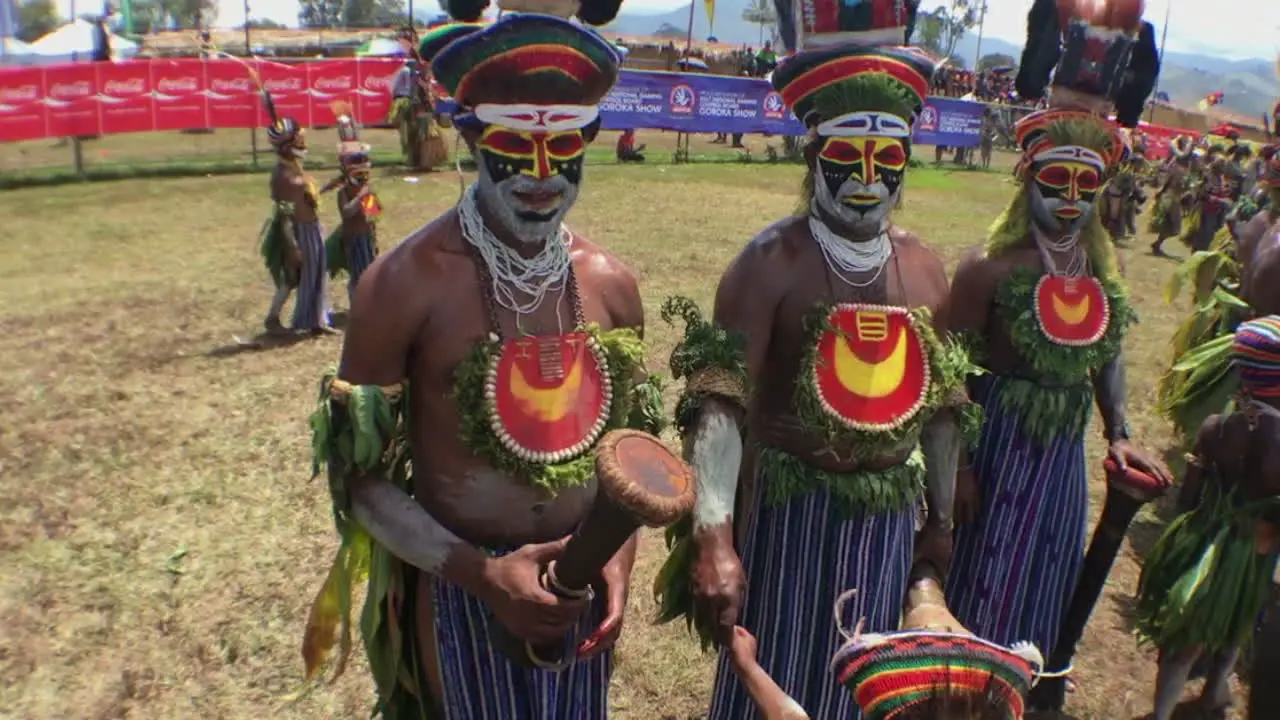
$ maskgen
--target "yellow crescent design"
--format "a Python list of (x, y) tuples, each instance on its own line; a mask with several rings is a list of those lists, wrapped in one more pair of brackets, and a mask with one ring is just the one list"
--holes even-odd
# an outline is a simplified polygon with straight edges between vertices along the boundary
[(1075, 303), (1069, 303), (1063, 300), (1056, 294), (1052, 294), (1052, 303), (1055, 314), (1066, 323), (1072, 325), (1078, 325), (1084, 321), (1090, 311), (1090, 298), (1087, 294)]
[(908, 340), (906, 330), (900, 327), (895, 347), (890, 356), (877, 363), (867, 363), (857, 358), (844, 338), (839, 336), (835, 338), (833, 355), (835, 375), (843, 387), (857, 396), (873, 399), (887, 397), (901, 386), (906, 370)]
[(511, 367), (510, 392), (527, 415), (541, 420), (549, 424), (557, 422), (565, 417), (576, 406), (583, 377), (582, 365), (584, 361), (580, 358), (574, 362), (571, 370), (558, 387), (543, 389), (534, 388), (528, 382), (518, 364), (513, 362)]

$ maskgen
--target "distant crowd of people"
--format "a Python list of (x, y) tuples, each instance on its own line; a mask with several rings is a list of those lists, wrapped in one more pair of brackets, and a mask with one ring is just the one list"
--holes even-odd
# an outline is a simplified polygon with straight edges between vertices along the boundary
[(932, 91), (934, 95), (957, 98), (968, 97), (986, 102), (1006, 104), (1015, 104), (1018, 100), (1014, 85), (1014, 76), (1011, 69), (1000, 68), (987, 70), (977, 73), (963, 69), (943, 66), (934, 74)]

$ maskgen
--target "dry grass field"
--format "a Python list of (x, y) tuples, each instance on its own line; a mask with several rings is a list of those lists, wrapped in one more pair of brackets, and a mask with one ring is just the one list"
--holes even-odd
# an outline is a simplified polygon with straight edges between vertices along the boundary
[[(257, 256), (256, 237), (266, 209), (264, 174), (115, 181), (7, 191), (0, 195), (0, 213), (11, 232), (0, 256), (0, 393), (5, 399), (0, 444), (0, 717), (29, 719), (98, 718), (367, 718), (373, 695), (362, 659), (337, 681), (288, 702), (301, 683), (300, 639), (307, 609), (336, 545), (325, 484), (309, 481), (308, 415), (319, 374), (338, 357), (341, 338), (327, 338), (262, 352), (235, 352), (232, 338), (256, 333), (272, 289)], [(675, 292), (709, 303), (719, 272), (748, 237), (793, 207), (802, 171), (794, 165), (726, 164), (594, 166), (570, 225), (609, 247), (636, 270), (650, 315), (650, 366), (661, 369), (677, 335), (655, 317), (661, 299)], [(613, 684), (613, 717), (624, 720), (697, 718), (707, 702), (713, 664), (679, 626), (653, 627), (649, 586), (664, 552), (657, 533), (644, 538)], [(1079, 720), (1130, 720), (1148, 713), (1155, 658), (1135, 645), (1128, 620), (1140, 556), (1159, 530), (1153, 515), (1138, 521), (1085, 636), (1069, 710)], [(1013, 189), (1006, 173), (915, 169), (898, 222), (923, 237), (953, 266), (963, 248), (978, 241)], [(1166, 344), (1180, 310), (1163, 305), (1161, 291), (1174, 263), (1125, 250), (1128, 278), (1142, 320), (1129, 335), (1131, 424), (1137, 439), (1163, 450), (1172, 438), (1153, 411), (1156, 379), (1167, 359)], [(414, 184), (389, 171), (376, 180), (387, 210), (381, 234), (386, 244), (455, 203), (460, 184), (453, 172), (424, 175)], [(150, 137), (125, 143), (161, 155), (164, 143), (191, 140)], [(1101, 499), (1100, 442), (1090, 433), (1091, 469)], [(0, 168), (16, 167), (11, 147), (0, 147)], [(346, 306), (345, 287), (334, 285), (335, 304)], [(695, 139), (695, 152), (733, 153), (715, 149)]]

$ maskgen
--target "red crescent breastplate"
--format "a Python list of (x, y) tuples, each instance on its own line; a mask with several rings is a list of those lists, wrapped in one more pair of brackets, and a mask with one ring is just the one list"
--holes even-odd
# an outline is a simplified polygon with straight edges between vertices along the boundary
[(491, 429), (504, 447), (518, 457), (529, 462), (560, 463), (577, 458), (592, 448), (602, 433), (610, 414), (613, 390), (605, 356), (595, 339), (587, 333), (574, 332), (562, 335), (523, 337), (504, 341), (491, 360), (485, 383), (485, 393)]
[(812, 382), (818, 399), (827, 413), (843, 425), (854, 429), (877, 432), (895, 429), (910, 421), (923, 405), (930, 385), (930, 368), (928, 355), (914, 318), (905, 308), (857, 304), (842, 304), (833, 307), (827, 318), (828, 329), (818, 335)]
[(1098, 342), (1107, 331), (1110, 317), (1109, 301), (1097, 278), (1044, 275), (1037, 284), (1034, 293), (1034, 308), (1039, 327), (1046, 338), (1055, 344), (1070, 346), (1087, 346)]

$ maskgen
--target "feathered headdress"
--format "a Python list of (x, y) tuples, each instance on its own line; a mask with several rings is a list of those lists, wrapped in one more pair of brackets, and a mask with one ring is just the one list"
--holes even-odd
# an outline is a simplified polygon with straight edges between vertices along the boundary
[(354, 120), (354, 113), (351, 104), (346, 101), (341, 100), (331, 103), (331, 109), (336, 119), (339, 138), (338, 147), (338, 157), (340, 165), (345, 175), (360, 170), (367, 170), (371, 168), (371, 161), (368, 154), (370, 146), (359, 141), (358, 128)]
[(251, 80), (258, 89), (270, 122), (266, 130), (269, 143), (277, 149), (290, 145), (296, 141), (302, 129), (299, 123), (293, 118), (286, 116), (282, 117), (278, 115), (273, 99), (258, 73), (252, 66), (244, 64)]
[(1135, 126), (1158, 77), (1159, 59), (1153, 26), (1141, 19), (1144, 0), (1035, 0), (1028, 16), (1027, 39), (1015, 84), (1018, 94), (1029, 101), (1042, 98), (1051, 81), (1050, 107), (1071, 107), (1106, 115), (1115, 107), (1117, 122), (1126, 127)]
[(869, 0), (849, 9), (838, 0), (776, 0), (780, 18), (787, 14), (794, 20), (793, 44), (796, 54), (782, 62), (772, 75), (771, 82), (798, 119), (820, 136), (877, 134), (909, 139), (913, 122), (924, 104), (935, 67), (933, 60), (920, 51), (905, 47), (918, 10), (919, 0)]
[(1028, 37), (1016, 83), (1018, 94), (1029, 99), (1041, 97), (1053, 77), (1048, 108), (1024, 117), (1015, 126), (1015, 134), (1024, 152), (1023, 165), (1052, 160), (1074, 160), (1095, 166), (1104, 177), (1129, 155), (1128, 141), (1120, 128), (1106, 117), (1114, 106), (1119, 126), (1134, 127), (1155, 82), (1159, 64), (1152, 25), (1142, 20), (1143, 0), (1035, 0), (1028, 17)]

